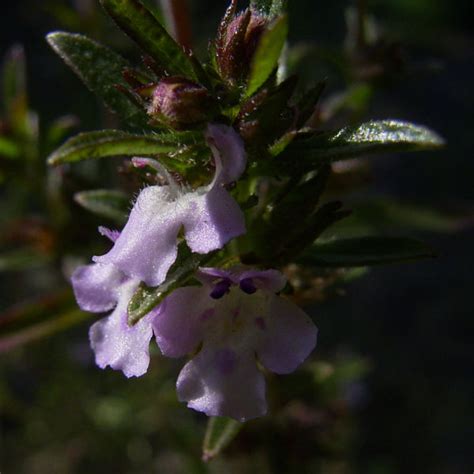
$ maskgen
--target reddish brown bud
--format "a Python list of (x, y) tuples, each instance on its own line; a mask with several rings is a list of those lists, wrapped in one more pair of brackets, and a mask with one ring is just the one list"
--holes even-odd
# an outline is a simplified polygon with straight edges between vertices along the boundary
[(178, 129), (183, 129), (205, 121), (209, 119), (215, 110), (215, 106), (214, 101), (205, 87), (181, 77), (169, 77), (161, 80), (154, 89), (152, 96), (152, 101), (148, 109), (148, 113), (156, 120), (163, 122), (172, 127)]
[(217, 62), (221, 76), (233, 85), (244, 80), (249, 71), (251, 61), (256, 49), (261, 36), (264, 31), (268, 21), (264, 16), (252, 10), (248, 9), (236, 15), (230, 16), (235, 12), (235, 8), (229, 9), (221, 23), (216, 44)]

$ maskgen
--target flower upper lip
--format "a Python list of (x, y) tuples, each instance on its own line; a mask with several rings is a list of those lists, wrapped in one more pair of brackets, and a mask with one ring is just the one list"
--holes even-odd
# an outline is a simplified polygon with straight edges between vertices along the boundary
[(142, 190), (131, 212), (127, 223), (110, 251), (105, 255), (93, 257), (95, 262), (113, 264), (130, 277), (138, 278), (150, 286), (157, 286), (165, 280), (167, 273), (177, 256), (177, 237), (182, 227), (188, 245), (193, 252), (204, 254), (221, 248), (230, 240), (245, 233), (245, 218), (237, 203), (223, 186), (237, 179), (243, 173), (246, 163), (246, 155), (242, 141), (239, 136), (232, 128), (222, 125), (210, 124), (206, 132), (206, 138), (212, 151), (216, 165), (215, 176), (209, 185), (190, 192), (184, 192), (168, 173), (156, 161), (144, 158), (133, 159), (136, 166), (152, 164), (164, 174), (168, 181), (168, 186), (150, 186)]

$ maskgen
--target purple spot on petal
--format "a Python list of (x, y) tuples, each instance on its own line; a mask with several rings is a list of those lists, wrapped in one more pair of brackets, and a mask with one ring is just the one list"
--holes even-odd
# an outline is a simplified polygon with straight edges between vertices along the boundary
[(266, 325), (265, 321), (262, 317), (259, 317), (255, 318), (255, 324), (259, 329), (264, 330), (265, 330), (267, 326)]
[(211, 318), (215, 313), (215, 309), (213, 308), (207, 308), (199, 317), (199, 318), (201, 321), (205, 321)]
[(238, 357), (236, 353), (232, 350), (228, 349), (221, 349), (216, 351), (214, 361), (215, 361), (215, 365), (218, 371), (223, 375), (229, 375), (235, 371), (238, 361)]
[(248, 294), (252, 294), (256, 292), (257, 289), (253, 282), (252, 278), (245, 278), (240, 281), (240, 289), (244, 292)]

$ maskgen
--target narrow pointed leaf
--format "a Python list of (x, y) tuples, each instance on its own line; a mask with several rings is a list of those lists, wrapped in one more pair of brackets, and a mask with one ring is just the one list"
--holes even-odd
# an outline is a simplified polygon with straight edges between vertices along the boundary
[(233, 419), (225, 417), (211, 417), (208, 421), (206, 432), (203, 445), (203, 453), (202, 457), (204, 461), (209, 461), (218, 455), (226, 447), (230, 444), (240, 431), (244, 424)]
[(67, 163), (72, 163), (89, 159), (94, 159), (113, 156), (150, 156), (162, 153), (168, 153), (176, 151), (180, 145), (184, 145), (193, 141), (193, 135), (185, 133), (181, 134), (165, 135), (153, 134), (145, 135), (133, 134), (117, 130), (101, 130), (103, 131), (87, 132), (79, 134), (68, 140), (59, 148), (49, 156), (48, 161), (49, 165), (57, 165)]
[(311, 88), (306, 92), (298, 103), (298, 114), (297, 127), (301, 127), (310, 119), (314, 112), (324, 90), (326, 85), (326, 81), (319, 81), (315, 86)]
[(89, 191), (83, 191), (75, 194), (74, 199), (79, 205), (95, 214), (112, 220), (119, 224), (124, 224), (126, 220), (130, 203), (129, 197), (123, 192), (116, 190), (93, 190)]
[(278, 61), (287, 37), (288, 29), (288, 21), (286, 15), (282, 15), (274, 20), (274, 21), (263, 34), (253, 57), (247, 86), (246, 95), (248, 97), (255, 93), (265, 82), (278, 65)]
[(347, 239), (343, 239), (314, 244), (310, 249), (303, 254), (299, 260), (302, 263), (320, 266), (339, 267), (356, 267), (370, 265), (378, 265), (392, 263), (397, 263), (435, 257), (434, 251), (427, 245), (422, 242), (410, 238), (380, 237), (371, 236), (366, 237)]
[(250, 4), (252, 9), (257, 11), (263, 14), (271, 16), (276, 15), (283, 13), (286, 7), (287, 0), (251, 0)]
[(44, 265), (50, 262), (52, 258), (50, 255), (44, 254), (29, 248), (26, 248), (0, 253), (0, 272), (15, 271), (19, 271)]
[(441, 147), (444, 143), (443, 139), (428, 128), (410, 123), (393, 120), (383, 120), (381, 121), (371, 121), (358, 126), (344, 128), (335, 133), (325, 133), (306, 139), (294, 141), (287, 149), (288, 155), (284, 154), (288, 160), (299, 158), (308, 161), (317, 162), (321, 160), (330, 160), (334, 161), (355, 158), (365, 155), (387, 152), (400, 152), (433, 149)]
[(61, 331), (65, 330), (90, 318), (90, 313), (86, 313), (79, 310), (75, 309), (55, 317), (53, 317), (44, 322), (41, 322), (22, 329), (16, 332), (0, 337), (0, 353), (4, 353), (15, 349), (26, 344)]
[(54, 50), (82, 80), (91, 91), (95, 93), (114, 111), (124, 120), (137, 126), (146, 126), (148, 119), (146, 112), (135, 105), (117, 89), (116, 85), (128, 87), (122, 76), (123, 69), (131, 67), (130, 63), (113, 51), (82, 35), (63, 32), (54, 32), (47, 35), (47, 41)]
[(25, 106), (27, 101), (26, 78), (26, 67), (24, 50), (22, 45), (16, 44), (7, 51), (3, 64), (2, 76), (3, 94), (3, 102), (4, 112), (7, 116), (11, 113), (12, 109), (18, 106), (17, 102), (21, 102)]
[(138, 0), (101, 0), (102, 5), (107, 12), (114, 20), (121, 29), (132, 39), (148, 54), (152, 57), (171, 75), (180, 75), (192, 79), (196, 79), (194, 69), (191, 61), (182, 48), (168, 33), (153, 14)]
[(471, 211), (464, 213), (454, 213), (440, 210), (434, 207), (402, 202), (386, 197), (380, 197), (354, 203), (355, 211), (353, 215), (334, 229), (335, 234), (345, 237), (353, 237), (365, 234), (376, 234), (389, 233), (400, 229), (447, 233), (458, 231), (473, 224), (474, 218)]

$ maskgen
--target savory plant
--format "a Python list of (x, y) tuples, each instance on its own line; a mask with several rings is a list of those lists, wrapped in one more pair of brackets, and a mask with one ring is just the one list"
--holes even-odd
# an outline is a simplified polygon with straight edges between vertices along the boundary
[[(173, 40), (152, 12), (137, 0), (101, 0), (102, 6), (116, 23), (144, 52), (142, 64), (134, 66), (113, 51), (82, 35), (60, 32), (48, 34), (48, 43), (95, 93), (121, 118), (123, 129), (86, 132), (69, 139), (48, 158), (52, 167), (118, 155), (128, 160), (129, 170), (144, 182), (122, 229), (98, 229), (113, 244), (108, 252), (75, 269), (71, 279), (77, 302), (83, 311), (112, 313), (90, 326), (90, 341), (98, 365), (123, 371), (127, 377), (144, 375), (149, 365), (149, 342), (154, 337), (164, 357), (193, 356), (181, 371), (177, 383), (178, 398), (192, 408), (213, 417), (229, 417), (239, 422), (266, 414), (264, 370), (283, 375), (293, 371), (314, 351), (317, 331), (315, 324), (291, 299), (298, 291), (296, 280), (314, 268), (342, 269), (431, 257), (432, 249), (414, 239), (374, 236), (327, 239), (328, 229), (351, 214), (340, 201), (324, 195), (334, 164), (384, 152), (436, 149), (444, 140), (425, 127), (395, 120), (372, 121), (329, 131), (318, 113), (324, 84), (319, 83), (298, 97), (296, 76), (286, 77), (285, 55), (288, 25), (283, 1), (253, 0), (247, 9), (238, 13), (236, 0), (232, 0), (209, 47), (209, 57), (205, 62)], [(123, 216), (123, 199), (117, 199), (117, 191), (98, 190), (79, 194), (77, 201), (85, 207), (102, 215)], [(210, 423), (210, 433), (236, 434), (235, 421), (219, 419)]]

